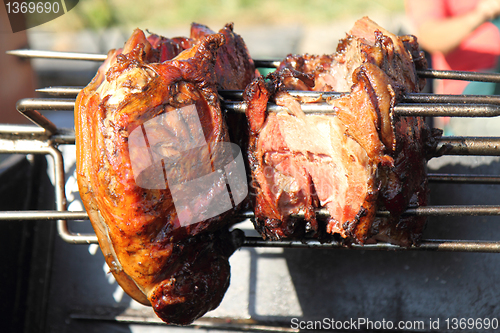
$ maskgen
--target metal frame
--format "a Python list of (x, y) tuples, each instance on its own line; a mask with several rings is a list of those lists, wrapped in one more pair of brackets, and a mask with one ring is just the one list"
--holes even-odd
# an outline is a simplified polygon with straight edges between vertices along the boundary
[[(95, 234), (82, 234), (72, 232), (68, 226), (67, 220), (88, 220), (87, 212), (69, 212), (66, 207), (64, 167), (62, 154), (58, 147), (63, 144), (75, 144), (75, 135), (72, 129), (58, 128), (38, 110), (73, 111), (75, 102), (74, 98), (83, 87), (50, 87), (36, 90), (39, 92), (57, 96), (56, 98), (33, 98), (20, 100), (17, 104), (17, 110), (31, 120), (37, 126), (15, 125), (0, 125), (0, 153), (42, 154), (51, 156), (54, 162), (53, 168), (56, 211), (0, 211), (0, 220), (56, 220), (58, 232), (61, 238), (68, 243), (81, 244), (98, 243)], [(424, 94), (408, 94), (393, 111), (401, 116), (495, 117), (500, 115), (500, 96), (459, 96)], [(407, 248), (385, 243), (361, 245), (349, 245), (348, 248), (367, 250), (414, 250), (478, 252), (500, 253), (500, 241), (429, 240), (423, 240), (420, 245)], [(477, 155), (500, 156), (500, 137), (444, 137), (439, 142), (434, 156), (451, 155)], [(424, 216), (500, 216), (500, 206), (431, 206), (406, 209), (405, 214)], [(255, 247), (307, 248), (346, 248), (345, 244), (335, 241), (324, 243), (314, 239), (299, 241), (269, 241), (256, 237), (247, 237), (242, 246)], [(77, 53), (24, 50), (16, 50), (7, 52), (20, 57), (103, 61), (107, 56)], [(427, 70), (418, 72), (421, 77), (500, 82), (500, 75), (491, 73), (467, 73), (444, 71)], [(429, 181), (480, 184), (500, 184), (500, 176), (429, 174)], [(242, 91), (220, 91), (221, 96), (226, 99), (234, 99), (238, 101), (223, 101), (223, 108), (227, 112), (244, 112), (246, 108), (245, 102), (241, 102)], [(325, 98), (339, 97), (340, 93), (324, 93), (291, 91), (295, 95), (321, 96)], [(327, 103), (321, 103), (308, 111), (313, 113), (324, 112), (333, 112)], [(276, 67), (279, 62), (272, 60), (255, 60), (257, 67)], [(253, 217), (253, 212), (244, 212), (233, 218), (236, 223)], [(278, 106), (269, 104), (269, 111), (280, 111)], [(323, 209), (317, 211), (317, 215), (328, 215), (327, 211)], [(387, 216), (389, 212), (379, 211), (378, 216)]]
[[(60, 136), (53, 134), (48, 130), (38, 126), (8, 125), (1, 124), (0, 127), (0, 153), (13, 154), (40, 154), (52, 156), (53, 162), (53, 170), (56, 211), (49, 211), (45, 212), (37, 211), (6, 211), (0, 212), (0, 220), (40, 220), (47, 219), (47, 215), (56, 214), (53, 219), (57, 219), (57, 229), (59, 234), (64, 241), (77, 244), (97, 242), (97, 236), (90, 234), (81, 235), (83, 234), (73, 233), (69, 230), (66, 218), (68, 218), (66, 210), (65, 181), (63, 155), (57, 146), (59, 141), (63, 141)], [(37, 112), (36, 117), (43, 117), (42, 123), (52, 123), (42, 115)]]

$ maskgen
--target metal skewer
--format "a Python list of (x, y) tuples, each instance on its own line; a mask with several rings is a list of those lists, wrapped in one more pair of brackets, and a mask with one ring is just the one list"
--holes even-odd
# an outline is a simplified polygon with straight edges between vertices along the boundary
[(35, 90), (36, 92), (50, 95), (55, 96), (63, 96), (67, 97), (69, 96), (76, 97), (80, 91), (85, 87), (82, 86), (55, 86), (57, 87), (52, 87), (40, 88)]
[[(401, 102), (404, 103), (414, 104), (418, 103), (425, 104), (477, 104), (487, 104), (500, 105), (500, 96), (496, 95), (455, 95), (439, 94), (417, 93), (407, 93), (403, 95)], [(333, 98), (337, 98), (349, 93), (347, 92), (325, 92), (311, 91), (289, 90), (288, 93), (293, 96), (298, 97), (317, 98), (321, 99)], [(243, 100), (243, 91), (239, 90), (223, 90), (225, 91), (218, 91), (221, 96), (229, 100)], [(38, 90), (40, 92), (46, 92), (55, 95), (59, 92), (64, 93), (68, 89), (62, 86), (60, 90), (57, 86)]]
[(425, 70), (417, 70), (417, 74), (422, 78), (445, 79), (457, 80), (472, 81), (489, 82), (500, 83), (500, 73), (480, 73), (476, 72), (454, 71), (447, 71), (441, 70), (427, 69)]
[[(400, 103), (394, 107), (394, 112), (401, 116), (440, 116), (463, 117), (492, 117), (500, 115), (500, 105), (482, 104), (468, 105), (470, 104), (430, 104), (429, 105)], [(30, 117), (30, 111), (37, 110), (73, 110), (75, 105), (75, 100), (71, 99), (35, 98), (26, 98), (18, 101), (17, 106), (18, 111), (29, 117), (36, 123), (39, 123)], [(335, 107), (327, 103), (307, 103), (300, 106), (305, 113), (335, 113)], [(222, 101), (223, 108), (227, 111), (240, 112), (245, 112), (247, 103), (243, 102)], [(287, 108), (270, 103), (267, 108), (271, 112), (276, 112), (285, 111)]]
[[(85, 53), (49, 51), (20, 49), (5, 52), (8, 54), (24, 58), (34, 58), (57, 59), (75, 60), (94, 61), (104, 61), (108, 55)], [(500, 74), (496, 73), (481, 73), (475, 72), (453, 71), (436, 70), (432, 69), (428, 69), (424, 70), (417, 70), (417, 74), (422, 78), (445, 79), (487, 82), (491, 82), (500, 83)], [(277, 68), (281, 61), (279, 60), (254, 59), (255, 66), (261, 68)]]
[(317, 240), (285, 241), (276, 241), (264, 240), (258, 237), (246, 237), (245, 241), (243, 247), (295, 248), (319, 248), (323, 249), (332, 248), (337, 248), (367, 250), (401, 250), (424, 251), (451, 251), (472, 252), (495, 253), (500, 252), (500, 242), (476, 241), (435, 240), (425, 240), (418, 246), (412, 246), (407, 248), (387, 243), (368, 244), (360, 245), (354, 244), (347, 247), (341, 243), (334, 241), (327, 243), (323, 243)]
[[(450, 205), (448, 206), (428, 206), (409, 208), (403, 213), (403, 216), (490, 216), (500, 216), (500, 206), (496, 205), (466, 205), (460, 206)], [(58, 220), (62, 219), (73, 220), (89, 220), (88, 214), (84, 211), (3, 211), (0, 215), (0, 220)], [(232, 219), (236, 221), (240, 221), (250, 218), (254, 218), (254, 213), (250, 211), (246, 211), (235, 215)], [(316, 211), (316, 216), (329, 217), (329, 212), (323, 208)], [(379, 211), (376, 216), (383, 217), (390, 217), (390, 211)], [(297, 218), (304, 218), (304, 213), (299, 213), (290, 215)]]
[[(366, 244), (362, 245), (354, 244), (347, 246), (341, 242), (333, 240), (326, 242), (322, 242), (315, 239), (305, 239), (298, 241), (291, 240), (277, 241), (264, 240), (259, 237), (246, 236), (242, 245), (244, 247), (268, 247), (291, 248), (331, 248), (344, 249), (349, 248), (365, 250), (406, 250), (423, 251), (427, 250), (436, 251), (451, 251), (496, 253), (500, 252), (500, 242), (484, 241), (473, 241), (439, 240), (433, 239), (425, 240), (418, 246), (403, 247), (387, 243)], [(424, 216), (445, 216), (484, 215), (500, 215), (500, 206), (430, 206), (410, 209), (404, 213)], [(0, 220), (57, 220), (60, 225), (60, 219), (70, 219), (87, 220), (88, 216), (86, 212), (82, 211), (77, 212), (63, 211), (16, 211), (14, 212), (0, 212)], [(97, 237), (93, 234), (70, 234), (65, 223), (65, 231), (68, 235), (65, 240), (71, 243), (80, 244), (84, 244), (97, 243)], [(242, 220), (253, 217), (253, 212), (244, 212), (234, 218)], [(384, 214), (384, 212), (379, 212), (379, 216)]]
[[(416, 104), (451, 104), (462, 105), (466, 104), (483, 105), (500, 105), (500, 96), (496, 95), (446, 95), (438, 94), (416, 93), (406, 93), (402, 99), (402, 103), (406, 103), (407, 105)], [(49, 87), (36, 89), (37, 92), (59, 97), (75, 97), (85, 87), (75, 86), (73, 87), (63, 86)], [(337, 98), (349, 93), (331, 92), (301, 91), (292, 90), (288, 91), (292, 96), (314, 98)], [(243, 97), (243, 91), (239, 90), (222, 90), (218, 92), (224, 99), (241, 101)]]
[(500, 176), (494, 175), (485, 175), (463, 174), (444, 174), (428, 173), (427, 175), (429, 182), (440, 183), (449, 183), (472, 184), (500, 184)]
[[(500, 115), (500, 105), (480, 104), (471, 105), (469, 104), (430, 104), (426, 105), (418, 104), (410, 104), (403, 103), (396, 105), (393, 109), (394, 113), (401, 116), (438, 116), (461, 117), (494, 117)], [(336, 112), (336, 107), (328, 103), (308, 103), (300, 105), (305, 114), (312, 113), (331, 114)], [(245, 112), (246, 108), (246, 103), (242, 102), (222, 101), (224, 109), (236, 112)], [(273, 112), (277, 112), (286, 111), (288, 108), (272, 104), (268, 104), (268, 111)]]
[(500, 156), (500, 137), (456, 137), (446, 136), (439, 139), (435, 155), (435, 157), (446, 155), (459, 155), (492, 156)]
[(69, 52), (49, 51), (37, 50), (23, 49), (19, 49), (15, 50), (6, 51), (7, 54), (17, 56), (21, 58), (41, 58), (48, 59), (71, 60), (96, 61), (104, 61), (107, 57), (107, 55), (99, 54)]

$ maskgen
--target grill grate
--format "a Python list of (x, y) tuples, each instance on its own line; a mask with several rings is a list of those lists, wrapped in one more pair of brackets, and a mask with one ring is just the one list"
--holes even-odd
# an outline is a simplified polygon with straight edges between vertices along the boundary
[[(76, 96), (83, 87), (49, 87), (36, 90), (53, 98), (29, 98), (18, 101), (17, 110), (31, 120), (36, 125), (0, 125), (0, 153), (44, 154), (51, 156), (54, 162), (53, 168), (56, 203), (56, 211), (0, 211), (0, 220), (57, 220), (58, 232), (64, 241), (76, 244), (98, 243), (95, 234), (81, 234), (70, 231), (67, 220), (88, 220), (88, 214), (83, 211), (75, 212), (67, 211), (65, 193), (65, 182), (63, 158), (59, 145), (71, 145), (75, 143), (74, 129), (59, 128), (43, 115), (39, 110), (66, 111), (73, 111)], [(500, 116), (500, 96), (464, 95), (445, 95), (415, 93), (404, 95), (403, 102), (394, 107), (394, 112), (402, 116), (494, 117)], [(392, 250), (485, 252), (500, 253), (500, 241), (479, 241), (424, 239), (420, 245), (406, 248), (386, 243), (359, 245), (350, 245), (349, 248), (368, 250)], [(435, 157), (446, 155), (500, 156), (500, 137), (442, 137), (433, 156)], [(404, 214), (424, 216), (500, 216), (500, 205), (468, 205), (462, 206), (452, 205), (450, 206), (432, 206), (408, 208)], [(317, 240), (293, 241), (265, 241), (258, 237), (247, 236), (243, 246), (257, 247), (310, 248), (346, 248), (343, 243), (334, 241), (323, 243)], [(427, 70), (417, 72), (422, 78), (455, 79), (473, 81), (500, 82), (500, 74)], [(104, 61), (105, 55), (79, 53), (26, 50), (16, 50), (7, 52), (18, 57)], [(500, 184), (500, 176), (495, 176), (460, 174), (429, 174), (429, 181), (441, 183), (480, 184)], [(246, 107), (242, 99), (242, 91), (221, 91), (223, 109), (227, 112), (244, 112)], [(292, 95), (313, 97), (334, 98), (342, 93), (327, 93), (292, 91)], [(304, 112), (315, 113), (332, 112), (331, 106), (326, 103), (318, 103)], [(255, 60), (256, 66), (271, 68), (278, 66), (279, 61), (269, 60)], [(234, 222), (240, 222), (253, 217), (253, 212), (244, 212), (234, 217)], [(268, 111), (280, 111), (280, 106), (269, 104)], [(324, 209), (316, 211), (318, 215), (324, 215), (328, 213)], [(387, 216), (389, 212), (379, 211), (378, 216)]]

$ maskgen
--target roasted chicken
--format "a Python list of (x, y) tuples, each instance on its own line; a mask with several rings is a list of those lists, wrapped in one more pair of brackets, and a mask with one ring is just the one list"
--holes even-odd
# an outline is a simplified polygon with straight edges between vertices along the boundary
[[(118, 282), (129, 295), (141, 303), (151, 305), (158, 316), (167, 323), (188, 324), (219, 305), (229, 284), (230, 270), (228, 258), (241, 240), (239, 232), (229, 233), (227, 216), (233, 213), (248, 191), (244, 166), (239, 152), (229, 141), (229, 133), (220, 108), (217, 86), (225, 87), (225, 82), (217, 82), (216, 67), (236, 79), (245, 76), (247, 80), (253, 79), (255, 74), (253, 63), (247, 64), (248, 72), (242, 71), (230, 62), (222, 61), (221, 47), (236, 36), (229, 25), (223, 29), (225, 33), (207, 33), (196, 38), (168, 39), (154, 35), (147, 38), (141, 30), (136, 30), (121, 50), (111, 51), (93, 80), (78, 96), (75, 108), (75, 127), (77, 154), (77, 175), (80, 193), (107, 263)], [(250, 58), (246, 49), (231, 49), (226, 46), (225, 51), (239, 55), (233, 58), (243, 62)], [(248, 82), (232, 81), (230, 87), (244, 87)]]

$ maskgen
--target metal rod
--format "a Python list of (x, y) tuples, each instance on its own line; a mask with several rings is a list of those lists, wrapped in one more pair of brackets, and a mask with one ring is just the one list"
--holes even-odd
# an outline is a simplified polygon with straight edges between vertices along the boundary
[[(454, 216), (495, 216), (500, 215), (500, 206), (496, 205), (464, 205), (462, 206), (450, 205), (444, 206), (426, 206), (410, 208), (406, 209), (402, 216), (424, 216), (428, 217), (433, 216), (437, 217)], [(316, 216), (326, 217), (330, 216), (328, 210), (324, 208), (316, 210)], [(387, 211), (377, 211), (377, 217), (391, 217), (391, 212)], [(303, 218), (304, 214), (302, 213), (292, 215), (295, 217)]]
[(438, 116), (461, 117), (494, 117), (500, 115), (500, 106), (495, 105), (481, 104), (469, 105), (471, 104), (429, 104), (425, 105), (419, 104), (399, 104), (394, 107), (395, 113), (401, 116)]
[(71, 99), (44, 99), (26, 98), (18, 101), (16, 105), (16, 109), (34, 123), (43, 128), (44, 128), (48, 135), (52, 135), (57, 134), (58, 130), (57, 126), (37, 110), (73, 110), (74, 108), (75, 101)]
[(4, 211), (0, 212), (0, 220), (58, 220), (62, 219), (67, 220), (89, 220), (88, 214), (84, 211), (77, 212), (73, 211), (41, 211)]
[[(466, 117), (491, 117), (500, 115), (500, 106), (492, 105), (443, 104), (431, 104), (427, 105), (417, 104), (399, 104), (394, 107), (394, 112), (402, 116), (443, 116)], [(71, 99), (37, 98), (32, 98), (28, 99), (23, 99), (18, 102), (18, 110), (26, 114), (32, 110), (73, 110), (75, 105), (75, 100)], [(328, 103), (307, 103), (300, 106), (305, 113), (323, 113), (330, 114), (335, 113), (335, 106)], [(246, 102), (222, 101), (222, 105), (224, 109), (231, 111), (244, 113), (246, 109)], [(287, 111), (286, 107), (276, 105), (270, 102), (267, 109), (271, 112)], [(44, 123), (37, 118), (33, 121), (38, 121)]]
[[(408, 209), (402, 214), (405, 216), (433, 216), (437, 217), (450, 216), (493, 216), (500, 215), (500, 206), (494, 205), (477, 205), (455, 206), (426, 206)], [(6, 211), (0, 212), (0, 220), (57, 220), (61, 219), (72, 220), (88, 220), (89, 218), (85, 211), (52, 211)], [(235, 221), (241, 221), (250, 218), (254, 218), (254, 214), (251, 210), (244, 212), (240, 212), (231, 218)], [(322, 216), (329, 216), (327, 209), (318, 209), (315, 215)], [(391, 215), (389, 211), (379, 211), (376, 216), (383, 217), (387, 217)], [(304, 213), (293, 214), (293, 217), (300, 218), (304, 218)]]
[[(54, 161), (54, 184), (57, 212), (66, 211), (67, 203), (65, 193), (65, 182), (64, 165), (62, 153), (56, 147), (51, 147), (50, 154)], [(95, 235), (88, 235), (75, 234), (71, 232), (68, 227), (67, 220), (61, 219), (57, 219), (57, 227), (58, 233), (63, 240), (69, 243), (80, 244), (89, 242), (89, 240), (98, 240)]]
[(40, 146), (45, 148), (49, 145), (49, 140), (56, 144), (75, 144), (75, 136), (74, 129), (64, 128), (58, 128), (57, 133), (52, 135), (43, 128), (31, 125), (16, 125), (0, 124), (0, 152), (21, 153), (21, 151), (26, 151), (26, 153), (36, 153)]
[(496, 73), (480, 73), (476, 72), (456, 71), (448, 71), (429, 69), (424, 70), (417, 70), (417, 74), (422, 78), (445, 79), (459, 80), (470, 81), (491, 82), (498, 83), (500, 82), (500, 74)]
[(361, 250), (400, 250), (423, 251), (452, 251), (471, 252), (500, 253), (500, 242), (488, 241), (468, 241), (446, 240), (423, 240), (419, 246), (403, 247), (387, 243), (368, 244), (362, 245), (355, 244), (347, 246), (339, 242), (334, 241), (325, 243), (315, 240), (285, 241), (274, 241), (264, 240), (258, 237), (246, 237), (242, 246), (247, 247), (289, 248), (302, 249), (318, 248), (323, 249), (329, 249), (333, 248), (346, 249), (351, 248)]
[[(500, 156), (500, 138), (496, 137), (443, 137), (438, 140), (437, 148), (433, 156), (436, 157), (447, 155), (463, 155), (486, 156)], [(57, 134), (50, 137), (53, 142), (59, 144), (75, 144), (75, 135), (73, 129), (59, 129)], [(2, 128), (0, 125), (0, 140), (2, 135)]]
[(19, 138), (20, 137), (30, 137), (36, 136), (45, 135), (46, 133), (44, 129), (38, 126), (19, 124), (20, 125), (8, 124), (0, 124), (0, 136), (2, 137), (6, 136)]
[(17, 56), (23, 58), (37, 58), (54, 59), (73, 60), (96, 61), (104, 61), (107, 57), (107, 55), (101, 54), (82, 53), (74, 52), (45, 51), (41, 50), (20, 49), (16, 50), (7, 51), (6, 54)]
[(403, 101), (409, 103), (443, 103), (462, 104), (489, 104), (500, 105), (500, 95), (453, 95), (443, 94), (421, 93), (408, 93), (403, 96)]
[[(69, 52), (47, 51), (23, 49), (6, 51), (5, 53), (23, 58), (34, 58), (57, 59), (74, 60), (97, 61), (104, 61), (108, 55), (102, 54), (81, 53), (75, 52)], [(473, 81), (489, 82), (500, 83), (500, 74), (496, 73), (483, 73), (459, 71), (449, 71), (429, 69), (417, 70), (417, 74), (422, 78), (445, 79)], [(280, 65), (281, 60), (254, 59), (255, 66), (261, 68), (276, 68)]]
[(422, 242), (418, 248), (422, 250), (438, 251), (455, 252), (470, 252), (493, 253), (500, 253), (500, 242), (490, 241), (465, 241), (443, 240), (430, 240)]
[[(63, 216), (57, 214), (64, 214), (67, 205), (65, 193), (65, 186), (64, 165), (62, 153), (47, 140), (26, 139), (22, 140), (9, 140), (0, 138), (0, 152), (7, 153), (33, 153), (50, 155), (53, 161), (54, 183), (56, 211), (54, 217), (57, 221), (57, 227), (60, 237), (65, 241), (70, 243), (79, 244), (97, 242), (97, 238), (95, 235), (72, 233), (69, 229), (66, 220), (62, 219)], [(6, 213), (6, 217), (10, 220), (16, 217), (16, 215)], [(32, 214), (28, 213), (26, 217), (30, 220), (35, 218)], [(37, 219), (41, 219), (43, 213), (35, 213)], [(17, 216), (24, 214), (24, 212), (19, 212)], [(0, 211), (0, 216), (3, 214)]]
[(56, 86), (54, 87), (49, 87), (36, 89), (35, 91), (41, 93), (48, 94), (54, 96), (77, 96), (80, 91), (85, 87), (81, 86)]
[[(423, 207), (411, 208), (407, 209), (402, 215), (425, 216), (429, 217), (432, 216), (436, 217), (457, 216), (495, 216), (500, 215), (500, 206), (496, 205), (467, 205), (461, 206), (452, 205), (448, 206), (427, 206)], [(385, 214), (386, 216), (390, 216), (390, 212), (380, 212), (377, 214)]]
[[(455, 95), (441, 94), (419, 93), (405, 93), (402, 98), (402, 102), (407, 103), (415, 103), (426, 104), (430, 103), (441, 104), (489, 104), (500, 105), (500, 96), (496, 95)], [(337, 98), (349, 93), (345, 92), (325, 91), (327, 92), (315, 91), (287, 90), (290, 95), (298, 97), (319, 98), (325, 99), (330, 98)], [(218, 93), (223, 97), (230, 100), (242, 100), (243, 96), (243, 90), (222, 90)], [(46, 88), (47, 92), (53, 91), (55, 94), (59, 91), (62, 93), (69, 88), (65, 87), (52, 87), (50, 88)]]
[(29, 110), (73, 110), (75, 105), (75, 99), (70, 99), (48, 98), (26, 98), (18, 101), (17, 104), (17, 109), (21, 112), (25, 112)]
[(27, 212), (0, 212), (0, 220), (26, 219), (31, 220), (36, 219), (57, 220), (57, 226), (58, 232), (62, 239), (67, 242), (77, 244), (83, 244), (97, 242), (97, 236), (90, 234), (83, 234), (73, 233), (68, 229), (67, 221), (63, 219), (66, 213), (65, 181), (63, 156), (60, 150), (59, 150), (46, 140), (27, 139), (19, 140), (9, 140), (0, 138), (0, 152), (4, 153), (37, 154), (51, 155), (53, 161), (54, 183), (56, 211), (41, 212), (37, 213), (29, 211)]
[[(6, 52), (7, 54), (12, 55), (23, 58), (35, 58), (56, 59), (73, 60), (96, 61), (104, 61), (107, 57), (107, 55), (103, 54), (81, 53), (77, 52), (42, 51), (44, 50), (17, 49), (19, 50), (11, 50)], [(254, 59), (254, 63), (256, 67), (265, 68), (277, 68), (281, 62), (281, 60), (266, 60)]]
[(484, 175), (462, 174), (441, 174), (429, 173), (427, 175), (429, 182), (438, 183), (449, 183), (472, 184), (500, 184), (500, 176), (492, 175)]
[(54, 143), (59, 144), (69, 144), (67, 145), (75, 144), (75, 134), (74, 129), (66, 128), (58, 128), (58, 133), (50, 137), (50, 138)]
[(471, 155), (494, 156), (500, 156), (500, 137), (445, 137), (440, 138), (437, 147), (435, 157), (443, 155)]
[[(495, 106), (500, 104), (500, 96), (496, 95), (450, 95), (419, 93), (408, 93), (403, 96), (402, 103), (408, 103), (403, 106), (396, 107), (396, 111), (412, 113), (416, 115), (427, 116), (449, 116), (452, 112), (452, 116), (459, 117), (491, 117), (500, 115), (500, 108)], [(83, 87), (77, 86), (73, 87), (65, 86), (56, 86), (37, 89), (37, 92), (55, 96), (72, 97), (77, 96)], [(289, 92), (292, 96), (324, 99), (331, 98), (336, 98), (349, 93), (333, 92), (326, 92), (306, 91), (290, 90)], [(220, 90), (219, 93), (224, 99), (241, 101), (243, 97), (243, 90)], [(434, 106), (430, 112), (427, 105), (422, 108), (422, 104), (436, 104), (440, 106)], [(464, 106), (464, 104), (472, 104), (475, 106)]]
[[(267, 332), (273, 332), (300, 333), (299, 328), (290, 328), (290, 322), (279, 321), (273, 320), (272, 322), (253, 319), (239, 319), (227, 317), (203, 317), (196, 320), (192, 323), (186, 326), (186, 329), (191, 329), (208, 331)], [(156, 316), (151, 316), (140, 314), (125, 310), (124, 312), (119, 314), (105, 313), (100, 313), (92, 309), (87, 309), (80, 312), (71, 313), (67, 316), (73, 320), (85, 320), (105, 322), (114, 322), (130, 324), (153, 324), (167, 327), (169, 326)]]
[(57, 133), (57, 126), (35, 109), (31, 108), (26, 108), (24, 104), (23, 105), (23, 100), (19, 100), (16, 105), (16, 109), (22, 114), (35, 124), (41, 127), (50, 135)]
[[(36, 89), (36, 92), (47, 94), (55, 96), (75, 96), (85, 87), (81, 86), (55, 86), (49, 87)], [(324, 92), (308, 91), (290, 90), (288, 91), (292, 96), (303, 97), (319, 98), (324, 97), (338, 97), (347, 93), (335, 92)], [(237, 100), (241, 101), (243, 97), (243, 90), (219, 90), (218, 92), (221, 96), (230, 100)], [(444, 96), (449, 96), (447, 95), (441, 95)], [(500, 104), (500, 100), (498, 103)]]
[[(326, 243), (313, 239), (296, 241), (274, 241), (264, 240), (259, 237), (251, 237), (247, 236), (242, 246), (247, 247), (268, 247), (291, 248), (301, 249), (302, 248), (320, 248), (324, 249), (345, 248), (350, 248), (364, 250), (411, 250), (452, 251), (473, 252), (500, 253), (500, 242), (476, 241), (436, 240), (425, 240), (418, 246), (412, 246), (407, 248), (387, 243), (383, 243), (345, 246), (343, 243), (333, 240)], [(58, 219), (79, 220), (84, 220), (88, 219), (88, 215), (84, 212), (50, 211), (8, 211), (6, 212), (0, 212), (0, 220), (54, 220)], [(93, 234), (76, 234), (69, 232), (66, 222), (62, 223), (58, 220), (58, 227), (60, 234), (66, 242), (77, 244), (84, 244), (97, 243), (97, 237)], [(244, 212), (243, 217), (254, 214)], [(495, 206), (496, 212), (498, 215), (499, 207)]]
[[(494, 117), (500, 115), (500, 106), (494, 105), (444, 104), (399, 104), (394, 107), (394, 112), (401, 116), (438, 116), (461, 117)], [(304, 113), (309, 113), (334, 114), (336, 111), (336, 107), (328, 103), (311, 103), (301, 104), (301, 108)], [(239, 112), (245, 112), (246, 108), (246, 102), (222, 101), (223, 108), (230, 111)], [(286, 107), (276, 105), (269, 102), (267, 111), (274, 112), (287, 111)]]

